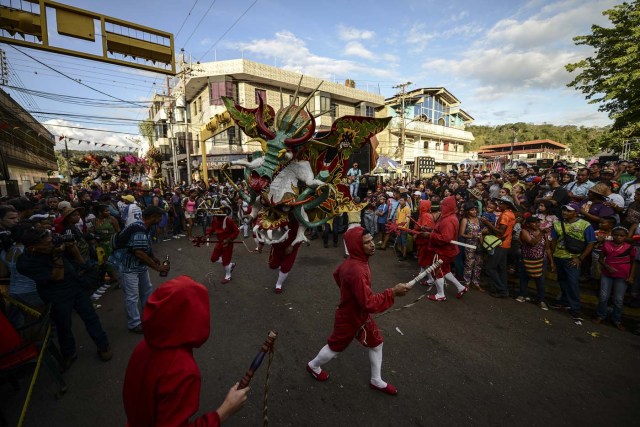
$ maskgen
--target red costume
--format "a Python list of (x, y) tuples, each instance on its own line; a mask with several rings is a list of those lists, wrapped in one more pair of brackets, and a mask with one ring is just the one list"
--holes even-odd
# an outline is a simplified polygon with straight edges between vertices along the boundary
[(394, 304), (394, 294), (392, 289), (387, 289), (380, 293), (374, 294), (371, 289), (371, 274), (368, 262), (368, 257), (364, 252), (362, 237), (363, 237), (363, 227), (355, 227), (347, 231), (344, 235), (344, 240), (350, 255), (334, 272), (334, 278), (340, 290), (340, 303), (336, 310), (334, 328), (328, 342), (330, 349), (335, 352), (342, 352), (355, 337), (366, 347), (373, 348), (379, 346), (383, 341), (382, 337), (375, 322), (370, 314), (382, 312)]
[(426, 264), (419, 263), (422, 268), (433, 264), (435, 255), (437, 255), (443, 262), (440, 268), (434, 271), (434, 277), (441, 278), (451, 271), (451, 263), (459, 252), (458, 247), (450, 242), (457, 239), (459, 230), (459, 222), (456, 214), (457, 208), (454, 196), (448, 196), (441, 202), (441, 215), (429, 237), (426, 249), (426, 258), (422, 261)]
[(214, 217), (209, 228), (205, 231), (208, 236), (214, 232), (218, 241), (211, 254), (211, 261), (216, 262), (221, 256), (223, 266), (230, 264), (233, 252), (233, 244), (227, 244), (225, 247), (223, 241), (227, 239), (234, 240), (239, 234), (239, 229), (235, 222), (230, 217), (220, 215)]
[[(433, 230), (435, 226), (435, 222), (431, 213), (431, 207), (432, 205), (430, 200), (421, 200), (419, 206), (419, 215), (418, 220), (413, 228), (418, 231), (429, 231)], [(418, 263), (420, 267), (428, 267), (427, 259), (428, 250), (427, 252), (428, 238), (418, 235), (415, 240), (418, 254)]]
[(295, 239), (297, 235), (299, 225), (297, 221), (292, 219), (289, 223), (290, 227), (288, 236), (286, 240), (280, 243), (271, 245), (271, 247), (268, 264), (271, 269), (276, 269), (280, 268), (281, 273), (287, 273), (291, 270), (297, 256), (298, 251), (300, 247), (300, 243), (296, 244), (292, 249), (291, 253), (287, 254), (286, 251), (291, 245), (291, 244)]
[(201, 375), (197, 364), (192, 354), (193, 348), (198, 348), (208, 339), (210, 332), (210, 313), (208, 292), (205, 287), (186, 276), (180, 276), (165, 283), (153, 292), (145, 305), (142, 322), (144, 333), (144, 340), (137, 345), (129, 361), (124, 381), (123, 398), (128, 427), (192, 426), (197, 427), (220, 426), (220, 418), (217, 412), (206, 413), (191, 423), (188, 419), (198, 411), (200, 397)]

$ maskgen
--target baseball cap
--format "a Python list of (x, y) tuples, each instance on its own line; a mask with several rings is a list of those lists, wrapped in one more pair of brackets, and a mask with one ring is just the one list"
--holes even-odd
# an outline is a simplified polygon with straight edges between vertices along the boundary
[(530, 183), (532, 182), (536, 184), (540, 183), (542, 180), (543, 179), (539, 176), (530, 176), (525, 179), (525, 182)]
[(127, 201), (131, 203), (135, 202), (135, 197), (132, 195), (124, 195), (120, 197), (125, 201)]
[(416, 191), (413, 192), (413, 195), (417, 196), (421, 196), (422, 194), (421, 192), (416, 190)]
[(574, 202), (564, 205), (563, 205), (561, 209), (565, 210), (578, 211), (580, 208), (578, 204)]

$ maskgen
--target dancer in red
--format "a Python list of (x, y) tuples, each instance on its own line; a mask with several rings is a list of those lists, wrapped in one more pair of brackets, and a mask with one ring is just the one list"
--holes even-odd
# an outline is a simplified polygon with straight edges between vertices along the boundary
[[(433, 230), (435, 226), (435, 222), (431, 210), (432, 204), (430, 200), (421, 200), (419, 206), (419, 216), (417, 221), (415, 224), (414, 229), (419, 232), (416, 236), (415, 243), (417, 248), (418, 260), (418, 264), (420, 267), (420, 273), (421, 273), (432, 264), (428, 264), (428, 232)], [(428, 285), (433, 285), (433, 279), (430, 274), (428, 279), (421, 283), (423, 284)]]
[(370, 388), (392, 395), (397, 395), (397, 389), (392, 385), (383, 381), (381, 375), (383, 338), (371, 314), (383, 312), (394, 304), (394, 296), (404, 296), (410, 289), (406, 284), (398, 283), (392, 288), (385, 289), (382, 293), (373, 293), (371, 289), (371, 274), (368, 261), (375, 251), (375, 244), (369, 232), (361, 227), (355, 227), (345, 232), (344, 237), (350, 256), (336, 270), (333, 275), (340, 290), (340, 302), (336, 311), (333, 331), (327, 342), (314, 359), (307, 364), (306, 369), (317, 381), (326, 381), (330, 375), (320, 368), (348, 347), (354, 337), (364, 346), (369, 348), (369, 357), (371, 365)]
[(282, 293), (282, 287), (296, 259), (298, 251), (300, 247), (300, 243), (293, 246), (290, 245), (295, 239), (298, 231), (299, 223), (292, 219), (289, 223), (290, 227), (288, 236), (286, 240), (280, 243), (271, 245), (268, 264), (271, 269), (279, 269), (279, 275), (274, 290), (276, 294)]
[(459, 230), (459, 223), (456, 213), (457, 208), (454, 196), (448, 196), (441, 202), (441, 215), (432, 232), (426, 232), (429, 238), (426, 251), (427, 255), (424, 261), (426, 266), (432, 265), (436, 256), (443, 261), (442, 266), (434, 271), (435, 281), (437, 292), (435, 295), (429, 295), (427, 298), (433, 301), (446, 301), (444, 290), (445, 279), (454, 284), (458, 291), (455, 298), (460, 298), (468, 291), (468, 287), (463, 286), (451, 272), (451, 263), (459, 252), (458, 247), (450, 242), (457, 239)]
[(212, 263), (221, 262), (225, 270), (225, 276), (221, 281), (222, 285), (231, 282), (231, 273), (235, 267), (235, 263), (231, 262), (233, 251), (233, 242), (239, 234), (239, 229), (235, 222), (229, 216), (232, 210), (226, 206), (221, 208), (221, 212), (215, 214), (210, 226), (206, 231), (206, 236), (209, 236), (215, 232), (218, 242), (214, 248), (210, 258)]
[(130, 357), (124, 381), (123, 398), (128, 427), (174, 426), (207, 427), (216, 427), (243, 406), (247, 398), (248, 388), (237, 390), (237, 383), (230, 389), (222, 405), (214, 412), (207, 412), (191, 423), (188, 419), (198, 412), (200, 397), (201, 375), (192, 350), (201, 346), (210, 338), (210, 316), (209, 297), (206, 287), (186, 276), (180, 276), (163, 284), (151, 294), (144, 308), (142, 319), (144, 338), (137, 346)]

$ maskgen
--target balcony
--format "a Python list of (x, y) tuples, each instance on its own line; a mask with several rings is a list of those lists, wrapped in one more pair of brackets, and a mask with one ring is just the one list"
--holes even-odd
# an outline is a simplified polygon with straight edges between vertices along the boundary
[(478, 160), (478, 152), (450, 151), (441, 149), (429, 148), (424, 148), (422, 141), (407, 141), (404, 152), (405, 162), (412, 162), (415, 158), (424, 156), (433, 157), (436, 163), (458, 164), (468, 159), (473, 160)]
[[(405, 120), (405, 133), (408, 135), (418, 135), (423, 139), (441, 139), (459, 142), (471, 142), (475, 139), (472, 133), (470, 132), (454, 128), (422, 122)], [(401, 130), (401, 119), (398, 117), (394, 117), (389, 124), (392, 133), (399, 134)]]

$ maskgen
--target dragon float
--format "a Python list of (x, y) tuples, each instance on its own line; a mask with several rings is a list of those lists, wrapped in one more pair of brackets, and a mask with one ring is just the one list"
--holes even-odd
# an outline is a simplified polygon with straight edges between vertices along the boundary
[[(288, 240), (290, 230), (297, 230), (291, 246), (307, 241), (305, 234), (306, 229), (322, 225), (343, 212), (361, 209), (351, 198), (347, 184), (343, 183), (351, 154), (370, 143), (370, 139), (386, 127), (391, 118), (375, 118), (359, 116), (344, 116), (335, 120), (328, 132), (316, 132), (316, 118), (328, 112), (322, 112), (314, 117), (307, 107), (320, 85), (298, 106), (293, 104), (283, 107), (277, 112), (259, 98), (258, 107), (254, 109), (245, 108), (235, 103), (231, 98), (223, 97), (223, 102), (235, 122), (251, 140), (260, 142), (262, 150), (253, 153), (250, 160), (233, 160), (232, 164), (245, 166), (246, 192), (239, 192), (244, 201), (252, 206), (251, 215), (254, 220), (253, 230), (259, 243), (276, 244)], [(293, 98), (297, 100), (302, 77)]]

